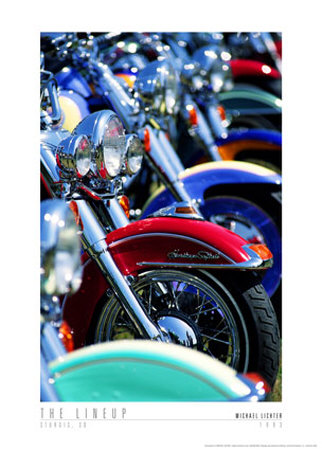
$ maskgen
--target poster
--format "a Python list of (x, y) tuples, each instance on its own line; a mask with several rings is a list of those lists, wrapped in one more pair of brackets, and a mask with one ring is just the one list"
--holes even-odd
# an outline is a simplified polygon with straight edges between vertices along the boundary
[[(256, 2), (233, 2), (223, 5), (206, 2), (202, 5), (173, 5), (164, 2), (159, 11), (152, 5), (127, 5), (126, 8), (101, 2), (96, 5), (64, 5), (55, 4), (51, 10), (35, 1), (33, 13), (25, 6), (20, 7), (18, 24), (13, 31), (6, 26), (3, 40), (6, 51), (4, 61), (9, 71), (2, 74), (2, 82), (15, 87), (20, 106), (5, 92), (5, 107), (9, 121), (5, 141), (4, 203), (9, 215), (5, 230), (12, 237), (5, 242), (6, 267), (4, 301), (7, 320), (4, 320), (2, 387), (3, 402), (2, 413), (3, 439), (25, 445), (26, 437), (33, 447), (50, 449), (62, 445), (81, 449), (96, 446), (124, 448), (181, 448), (185, 449), (214, 448), (277, 448), (294, 447), (319, 448), (321, 441), (319, 426), (319, 335), (321, 306), (319, 300), (319, 230), (320, 204), (318, 133), (319, 129), (319, 62), (317, 56), (319, 39), (316, 9), (313, 2), (293, 7), (276, 2), (263, 5)], [(38, 277), (39, 249), (37, 245), (39, 196), (37, 171), (39, 167), (38, 152), (39, 136), (37, 126), (38, 103), (34, 99), (38, 94), (39, 81), (38, 76), (39, 32), (43, 30), (88, 29), (104, 30), (108, 29), (164, 29), (175, 30), (179, 28), (186, 30), (268, 30), (281, 31), (283, 35), (283, 211), (283, 278), (284, 286), (283, 299), (284, 317), (282, 402), (254, 404), (176, 404), (54, 405), (51, 409), (38, 403), (39, 386), (38, 331)], [(30, 123), (31, 113), (35, 118), (33, 127)], [(18, 17), (13, 7), (11, 17)], [(127, 13), (132, 7), (136, 15)], [(28, 190), (21, 189), (22, 184), (28, 186)], [(95, 12), (95, 7), (106, 14)]]

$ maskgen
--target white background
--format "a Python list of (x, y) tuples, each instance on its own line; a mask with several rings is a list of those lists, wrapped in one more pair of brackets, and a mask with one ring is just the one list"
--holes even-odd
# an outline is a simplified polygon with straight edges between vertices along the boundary
[[(1, 217), (1, 350), (0, 419), (2, 448), (56, 449), (58, 445), (79, 450), (97, 447), (101, 449), (203, 449), (208, 444), (253, 445), (300, 445), (321, 444), (320, 394), (321, 390), (321, 234), (321, 98), (321, 48), (320, 14), (317, 8), (318, 3), (310, 0), (302, 3), (277, 1), (165, 1), (68, 1), (51, 2), (37, 1), (22, 3), (10, 2), (2, 12), (1, 72), (2, 110), (1, 189), (2, 212)], [(282, 404), (241, 405), (145, 404), (127, 405), (128, 416), (136, 420), (96, 422), (84, 430), (65, 430), (45, 431), (40, 429), (39, 374), (39, 158), (39, 31), (61, 31), (283, 31), (283, 284), (283, 400)], [(228, 420), (210, 420), (231, 418), (239, 411), (260, 410), (283, 413), (283, 428), (262, 429), (257, 422), (236, 423)]]

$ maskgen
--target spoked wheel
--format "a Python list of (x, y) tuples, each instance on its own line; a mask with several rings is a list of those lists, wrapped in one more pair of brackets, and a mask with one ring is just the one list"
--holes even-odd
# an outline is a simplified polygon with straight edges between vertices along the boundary
[[(262, 374), (271, 385), (274, 383), (278, 367), (279, 357), (279, 334), (277, 320), (269, 299), (265, 291), (258, 281), (254, 274), (232, 272), (215, 277), (206, 272), (186, 273), (178, 270), (164, 270), (144, 272), (137, 279), (133, 287), (140, 296), (148, 313), (154, 322), (171, 338), (172, 342), (199, 350), (219, 360), (241, 372), (256, 371)], [(141, 338), (130, 319), (113, 294), (107, 293), (95, 326), (94, 341), (99, 342), (121, 339), (136, 339)]]

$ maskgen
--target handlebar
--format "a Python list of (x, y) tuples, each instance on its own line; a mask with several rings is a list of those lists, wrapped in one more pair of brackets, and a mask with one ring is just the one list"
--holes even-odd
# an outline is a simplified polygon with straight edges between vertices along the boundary
[(46, 71), (42, 70), (41, 73), (41, 101), (45, 91), (45, 89), (48, 93), (49, 97), (49, 102), (52, 109), (51, 114), (50, 112), (50, 117), (53, 123), (54, 124), (59, 122), (61, 118), (61, 109), (59, 103), (57, 92), (57, 84), (56, 80), (51, 72)]

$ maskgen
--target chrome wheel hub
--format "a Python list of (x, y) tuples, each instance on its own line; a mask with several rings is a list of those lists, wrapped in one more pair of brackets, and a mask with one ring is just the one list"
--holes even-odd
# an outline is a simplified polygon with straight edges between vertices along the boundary
[(169, 311), (160, 312), (157, 319), (157, 323), (161, 330), (167, 335), (168, 335), (173, 343), (182, 345), (187, 347), (194, 348), (200, 348), (201, 337), (195, 324), (191, 321), (187, 315), (182, 313), (178, 311), (173, 311), (169, 310)]

